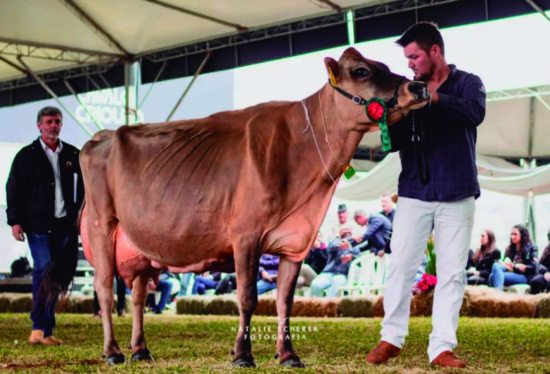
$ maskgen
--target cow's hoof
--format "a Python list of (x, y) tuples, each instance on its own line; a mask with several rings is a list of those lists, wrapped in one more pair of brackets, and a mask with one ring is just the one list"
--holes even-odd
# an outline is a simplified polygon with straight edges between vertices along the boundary
[(125, 356), (121, 353), (115, 353), (106, 357), (106, 361), (109, 365), (113, 365), (122, 364), (125, 362)]
[(236, 368), (255, 368), (256, 366), (253, 358), (251, 357), (247, 358), (243, 357), (235, 359), (232, 362), (232, 366)]
[(305, 366), (298, 357), (291, 357), (287, 359), (281, 362), (280, 361), (280, 366), (284, 367), (293, 368), (305, 368)]
[(132, 362), (143, 361), (152, 361), (153, 359), (151, 355), (149, 350), (146, 348), (142, 349), (141, 349), (136, 352), (132, 354), (131, 359)]

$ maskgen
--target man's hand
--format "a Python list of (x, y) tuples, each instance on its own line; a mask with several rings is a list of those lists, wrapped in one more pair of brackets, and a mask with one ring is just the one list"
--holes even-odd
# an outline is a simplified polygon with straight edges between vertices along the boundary
[(270, 283), (275, 283), (277, 278), (277, 276), (275, 275), (270, 275), (267, 271), (263, 271), (261, 274), (261, 278), (266, 281)]
[(12, 234), (16, 241), (24, 241), (25, 239), (24, 231), (20, 225), (17, 224), (12, 226)]
[(379, 250), (377, 253), (377, 255), (381, 258), (385, 255), (385, 251), (383, 250)]
[(544, 279), (548, 282), (550, 282), (550, 272), (545, 272), (544, 275)]
[(340, 257), (341, 264), (345, 264), (349, 262), (353, 259), (353, 256), (351, 254), (347, 254)]
[(508, 271), (513, 272), (514, 264), (510, 262), (505, 262), (504, 265)]
[(350, 248), (351, 248), (351, 246), (350, 242), (346, 240), (342, 240), (340, 243), (339, 248), (341, 250), (346, 250)]

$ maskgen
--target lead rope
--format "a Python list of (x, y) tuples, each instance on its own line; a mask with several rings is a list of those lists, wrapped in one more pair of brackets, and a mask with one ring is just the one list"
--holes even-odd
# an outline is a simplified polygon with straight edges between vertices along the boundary
[(412, 141), (416, 155), (418, 172), (419, 178), (422, 185), (427, 185), (430, 178), (428, 161), (427, 160), (425, 147), (423, 143), (424, 133), (423, 129), (420, 129), (420, 135), (417, 131), (415, 120), (415, 115), (413, 112), (412, 117)]
[(319, 106), (321, 114), (324, 132), (325, 136), (324, 135), (324, 139), (332, 156), (340, 165), (344, 166), (346, 164), (342, 162), (335, 156), (335, 153), (332, 148), (328, 139), (328, 134), (327, 129), (324, 112), (323, 109), (321, 102), (320, 92), (319, 91), (318, 98), (319, 102)]
[(311, 123), (308, 110), (304, 100), (301, 100), (301, 103), (305, 112), (306, 126), (303, 131), (303, 133), (306, 133), (309, 127), (311, 129), (312, 135), (319, 157), (324, 168), (326, 172), (329, 176), (333, 183), (337, 183), (336, 179), (333, 177), (328, 168), (322, 156), (322, 155), (314, 130)]

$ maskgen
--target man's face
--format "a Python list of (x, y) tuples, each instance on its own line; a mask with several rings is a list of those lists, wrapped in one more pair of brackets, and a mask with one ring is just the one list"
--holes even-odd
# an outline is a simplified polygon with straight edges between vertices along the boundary
[(431, 55), (422, 49), (420, 47), (416, 42), (413, 42), (404, 47), (404, 54), (408, 61), (408, 67), (413, 71), (414, 75), (414, 79), (420, 81), (428, 81), (434, 73), (435, 65)]
[(389, 213), (392, 209), (393, 208), (393, 204), (390, 198), (385, 196), (381, 198), (381, 205), (382, 209), (385, 213)]
[(61, 130), (62, 124), (62, 117), (58, 115), (46, 115), (41, 117), (41, 121), (37, 125), (39, 130), (41, 134), (41, 137), (45, 143), (50, 143), (57, 142)]
[(338, 214), (338, 220), (340, 224), (343, 224), (347, 222), (348, 215), (347, 211), (339, 211)]

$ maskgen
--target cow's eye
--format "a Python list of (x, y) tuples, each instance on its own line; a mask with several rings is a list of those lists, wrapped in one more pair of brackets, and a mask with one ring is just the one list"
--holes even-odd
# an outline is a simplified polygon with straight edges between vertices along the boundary
[(360, 68), (357, 68), (352, 71), (352, 75), (357, 78), (367, 77), (370, 73), (371, 72), (367, 69), (363, 67), (358, 67)]

